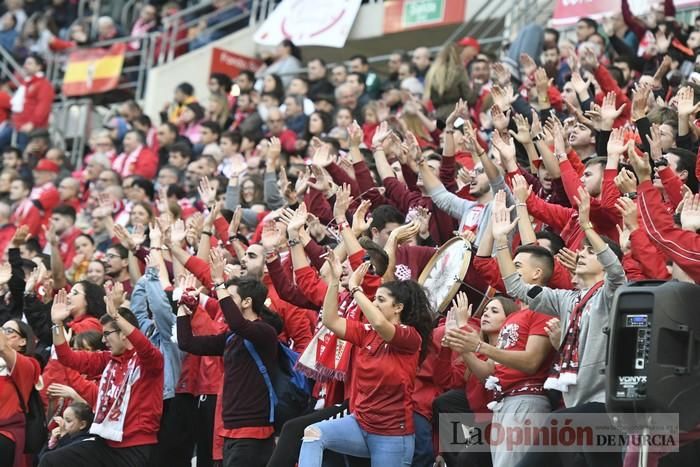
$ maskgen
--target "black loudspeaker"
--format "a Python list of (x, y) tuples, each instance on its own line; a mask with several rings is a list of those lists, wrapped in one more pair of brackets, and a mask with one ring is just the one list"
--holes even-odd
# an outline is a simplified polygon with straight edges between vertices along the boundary
[(700, 325), (700, 285), (678, 282), (643, 281), (626, 285), (618, 290), (613, 301), (609, 328), (604, 331), (609, 333), (606, 374), (606, 403), (608, 412), (625, 413), (679, 413), (680, 430), (689, 430), (700, 423)]

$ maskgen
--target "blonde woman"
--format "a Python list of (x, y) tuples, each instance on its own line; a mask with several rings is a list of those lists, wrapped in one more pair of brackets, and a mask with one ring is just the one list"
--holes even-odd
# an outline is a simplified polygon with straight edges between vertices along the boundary
[(458, 49), (453, 43), (443, 48), (427, 72), (425, 82), (424, 101), (431, 101), (436, 110), (436, 117), (444, 121), (454, 108), (455, 103), (461, 98), (466, 99), (472, 93), (467, 74), (462, 63)]

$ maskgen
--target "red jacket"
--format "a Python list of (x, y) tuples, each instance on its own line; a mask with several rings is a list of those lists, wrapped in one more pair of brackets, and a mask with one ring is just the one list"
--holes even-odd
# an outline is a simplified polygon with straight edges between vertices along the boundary
[(697, 233), (683, 230), (675, 226), (672, 216), (668, 213), (664, 206), (660, 195), (651, 182), (647, 180), (638, 185), (638, 206), (642, 219), (642, 227), (650, 238), (658, 247), (662, 251), (696, 282), (700, 282), (700, 237)]
[(115, 401), (111, 390), (123, 384), (128, 384), (124, 380), (129, 374), (133, 378), (130, 384), (130, 393), (127, 405), (123, 409), (126, 413), (122, 429), (122, 442), (106, 440), (109, 447), (120, 448), (144, 445), (157, 443), (158, 434), (162, 412), (163, 370), (163, 356), (138, 329), (134, 329), (127, 338), (134, 347), (117, 356), (108, 351), (95, 352), (73, 351), (67, 343), (56, 346), (56, 352), (61, 363), (81, 373), (90, 374), (102, 374), (98, 399), (94, 408), (96, 415), (91, 431), (96, 434), (96, 425), (110, 417), (111, 411), (105, 413), (104, 406), (110, 409), (119, 405), (119, 400)]
[(48, 125), (49, 118), (55, 94), (52, 84), (40, 73), (26, 79), (20, 88), (25, 87), (24, 101), (22, 111), (13, 114), (12, 120), (14, 128), (19, 129), (26, 123), (32, 123), (35, 128), (46, 128)]
[(114, 160), (113, 168), (123, 177), (131, 175), (138, 175), (150, 180), (154, 180), (157, 174), (159, 161), (158, 155), (146, 146), (142, 146), (135, 159), (130, 160), (131, 154), (122, 153)]
[(13, 205), (13, 212), (10, 218), (10, 223), (16, 225), (16, 226), (27, 225), (29, 229), (29, 233), (34, 237), (39, 237), (41, 232), (42, 218), (41, 213), (37, 207), (33, 204), (31, 200), (27, 199), (17, 205)]
[[(183, 359), (180, 376), (176, 389), (177, 394), (191, 394), (196, 396), (205, 395), (219, 394), (223, 380), (223, 358), (219, 356), (199, 356), (187, 353)], [(193, 314), (191, 325), (195, 335), (216, 335), (229, 329), (224, 320), (217, 300), (209, 299)]]

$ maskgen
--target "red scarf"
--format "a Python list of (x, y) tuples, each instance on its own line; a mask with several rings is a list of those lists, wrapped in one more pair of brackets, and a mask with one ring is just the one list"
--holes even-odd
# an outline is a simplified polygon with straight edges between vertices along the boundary
[(576, 385), (579, 366), (579, 356), (578, 352), (579, 346), (580, 324), (584, 309), (587, 303), (590, 299), (598, 290), (603, 285), (604, 281), (599, 281), (589, 289), (583, 297), (574, 308), (569, 318), (568, 327), (561, 346), (559, 350), (560, 356), (559, 363), (554, 365), (552, 371), (549, 376), (544, 385), (544, 389), (554, 389), (564, 392), (568, 392), (568, 385)]
[[(297, 369), (318, 382), (333, 380), (344, 381), (349, 367), (352, 344), (339, 338), (324, 326), (319, 319), (316, 333), (307, 347), (300, 357), (296, 366)], [(360, 308), (347, 291), (339, 295), (339, 307), (338, 314), (348, 320), (357, 321), (361, 319)]]

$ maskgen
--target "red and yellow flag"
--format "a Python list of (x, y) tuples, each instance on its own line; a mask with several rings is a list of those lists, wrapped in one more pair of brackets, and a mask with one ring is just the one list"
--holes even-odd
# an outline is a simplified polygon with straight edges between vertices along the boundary
[(98, 48), (77, 50), (69, 55), (62, 87), (63, 94), (70, 97), (103, 93), (112, 90), (118, 85), (123, 65), (126, 48), (126, 44), (120, 42), (107, 49)]

